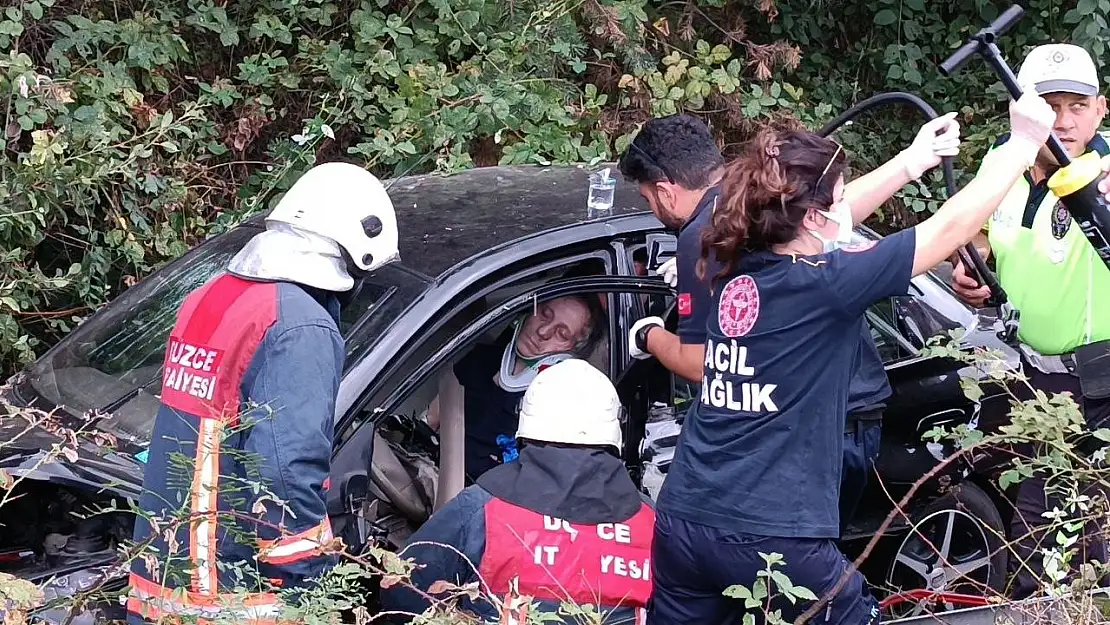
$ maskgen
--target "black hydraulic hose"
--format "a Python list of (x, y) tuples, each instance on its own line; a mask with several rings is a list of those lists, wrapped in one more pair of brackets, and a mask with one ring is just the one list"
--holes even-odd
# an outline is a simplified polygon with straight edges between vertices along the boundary
[[(915, 108), (930, 120), (938, 118), (937, 111), (921, 98), (913, 94), (902, 92), (889, 92), (875, 95), (855, 105), (823, 126), (817, 133), (822, 136), (828, 136), (847, 123), (859, 116), (873, 109), (890, 104), (906, 104)], [(987, 285), (991, 293), (987, 303), (991, 306), (998, 306), (1006, 301), (1006, 294), (974, 246), (970, 242), (958, 250), (959, 257), (965, 268), (979, 283)], [(941, 157), (941, 163), (948, 198), (952, 197), (957, 191), (952, 157)]]

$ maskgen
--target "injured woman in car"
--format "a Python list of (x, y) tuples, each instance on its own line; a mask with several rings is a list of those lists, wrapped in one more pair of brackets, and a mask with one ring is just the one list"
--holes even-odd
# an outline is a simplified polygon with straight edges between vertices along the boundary
[(538, 372), (560, 361), (574, 357), (588, 359), (604, 336), (606, 317), (598, 297), (594, 295), (570, 295), (539, 303), (534, 310), (515, 321), (492, 343), (480, 343), (456, 363), (440, 380), (439, 393), (428, 409), (428, 423), (434, 430), (439, 430), (441, 401), (446, 397), (457, 397), (460, 386), (465, 426), (465, 471), (468, 484), (493, 467), (517, 457), (515, 434), (518, 423), (519, 406), (528, 385)]

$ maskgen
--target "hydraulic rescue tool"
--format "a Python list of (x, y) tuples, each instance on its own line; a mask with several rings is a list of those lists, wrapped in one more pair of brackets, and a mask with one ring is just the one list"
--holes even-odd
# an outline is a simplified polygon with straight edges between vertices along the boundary
[[(876, 95), (855, 105), (822, 127), (817, 133), (822, 136), (827, 136), (860, 115), (880, 106), (891, 104), (907, 104), (917, 109), (929, 120), (937, 119), (938, 115), (935, 109), (918, 96), (903, 92), (889, 92)], [(991, 306), (998, 306), (1005, 300), (1006, 295), (979, 254), (969, 243), (958, 251), (962, 260), (969, 271), (978, 274), (977, 280), (990, 288), (992, 294), (987, 304)], [(953, 166), (953, 156), (942, 157), (942, 170), (948, 198), (957, 192)]]
[[(1110, 268), (1110, 209), (1096, 186), (1105, 176), (1098, 153), (1091, 152), (1072, 159), (1057, 136), (1053, 133), (1046, 144), (1061, 167), (1048, 179), (1048, 186), (1076, 221), (1081, 230), (1102, 260)], [(980, 54), (999, 77), (1014, 100), (1021, 98), (1022, 91), (1015, 75), (1003, 57), (996, 43), (998, 37), (1012, 27), (1024, 14), (1024, 8), (1014, 4), (989, 25), (982, 29), (940, 65), (940, 71), (948, 77), (974, 54)]]

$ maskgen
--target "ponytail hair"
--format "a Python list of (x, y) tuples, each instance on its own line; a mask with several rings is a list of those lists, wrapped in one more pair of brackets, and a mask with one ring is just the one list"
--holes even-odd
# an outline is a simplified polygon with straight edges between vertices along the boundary
[(767, 250), (795, 239), (807, 213), (813, 209), (826, 209), (833, 204), (833, 189), (846, 168), (846, 154), (834, 141), (807, 131), (776, 132), (765, 130), (749, 143), (742, 155), (727, 166), (721, 184), (721, 198), (708, 228), (701, 232), (701, 253), (696, 270), (699, 279), (704, 279), (710, 250), (723, 267), (714, 279), (724, 278), (735, 269), (742, 253)]

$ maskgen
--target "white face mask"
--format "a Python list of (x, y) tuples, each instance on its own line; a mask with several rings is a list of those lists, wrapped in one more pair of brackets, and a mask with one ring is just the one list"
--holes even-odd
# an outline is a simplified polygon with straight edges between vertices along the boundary
[(822, 215), (838, 224), (837, 233), (833, 239), (825, 239), (817, 230), (807, 229), (811, 234), (822, 243), (822, 253), (828, 253), (852, 241), (853, 229), (853, 220), (851, 208), (847, 201), (843, 200), (831, 206), (832, 211), (819, 211)]

